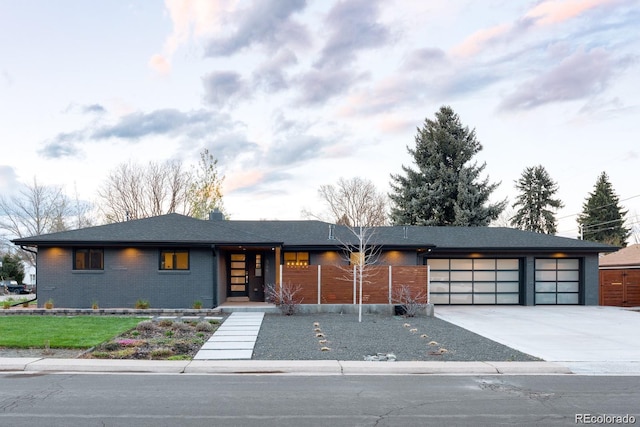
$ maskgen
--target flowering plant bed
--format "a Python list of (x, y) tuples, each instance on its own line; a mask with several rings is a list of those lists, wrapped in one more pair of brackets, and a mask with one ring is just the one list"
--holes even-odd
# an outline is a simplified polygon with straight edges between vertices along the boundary
[(163, 319), (158, 321), (148, 320), (139, 323), (135, 328), (97, 346), (82, 356), (83, 358), (104, 359), (135, 359), (168, 360), (191, 360), (201, 347), (215, 331), (219, 325), (219, 321), (215, 320), (205, 321), (180, 321)]

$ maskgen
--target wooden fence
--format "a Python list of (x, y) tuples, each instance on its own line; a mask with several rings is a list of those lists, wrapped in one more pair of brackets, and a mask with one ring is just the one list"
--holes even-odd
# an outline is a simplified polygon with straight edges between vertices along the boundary
[[(354, 283), (354, 268), (350, 266), (320, 265), (311, 265), (307, 266), (282, 266), (282, 283), (301, 286), (302, 304), (359, 304), (359, 284), (356, 273), (356, 279)], [(403, 285), (410, 288), (414, 295), (423, 292), (426, 299), (427, 285), (427, 266), (367, 266), (363, 272), (362, 299), (363, 304), (391, 304), (395, 302), (394, 296)]]
[(600, 278), (600, 305), (628, 307), (640, 306), (640, 269), (601, 269), (599, 274)]

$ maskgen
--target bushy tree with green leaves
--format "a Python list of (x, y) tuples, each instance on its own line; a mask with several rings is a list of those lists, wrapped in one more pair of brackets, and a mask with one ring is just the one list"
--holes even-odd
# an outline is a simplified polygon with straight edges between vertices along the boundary
[(25, 275), (24, 265), (20, 256), (16, 254), (7, 253), (2, 256), (2, 266), (0, 269), (0, 278), (4, 280), (5, 279), (11, 279), (15, 280), (19, 283), (23, 283)]
[(457, 114), (448, 106), (443, 106), (435, 115), (435, 120), (426, 119), (422, 128), (418, 128), (415, 139), (416, 147), (407, 149), (414, 159), (416, 169), (402, 165), (403, 174), (393, 174), (391, 185), (392, 191), (389, 196), (393, 204), (391, 211), (391, 221), (397, 225), (459, 226), (485, 226), (498, 217), (506, 205), (506, 200), (493, 204), (489, 203), (489, 197), (500, 183), (490, 183), (488, 177), (483, 179), (481, 175), (487, 165), (472, 161), (474, 157), (483, 147), (476, 138), (475, 131), (463, 126)]
[(192, 179), (187, 194), (190, 210), (190, 215), (196, 218), (203, 219), (207, 219), (210, 212), (218, 210), (224, 213), (222, 198), (222, 183), (225, 178), (218, 173), (217, 160), (212, 156), (206, 148), (200, 154), (200, 158), (199, 167)]
[(555, 210), (563, 207), (562, 201), (553, 197), (558, 191), (557, 183), (552, 180), (546, 169), (542, 166), (526, 167), (520, 178), (515, 181), (515, 186), (519, 193), (512, 208), (517, 208), (515, 215), (512, 217), (510, 222), (513, 227), (529, 231), (550, 234), (555, 234), (557, 230), (557, 221), (555, 217)]
[(619, 203), (619, 198), (615, 193), (606, 173), (602, 172), (598, 178), (594, 187), (594, 191), (590, 193), (583, 205), (583, 212), (577, 219), (581, 232), (581, 239), (624, 247), (627, 245), (627, 240), (630, 235), (630, 229), (624, 226), (625, 218), (628, 211), (623, 210)]

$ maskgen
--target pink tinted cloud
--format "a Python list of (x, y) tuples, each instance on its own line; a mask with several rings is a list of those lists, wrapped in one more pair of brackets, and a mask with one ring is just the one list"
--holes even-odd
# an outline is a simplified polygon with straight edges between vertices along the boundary
[(559, 23), (568, 20), (577, 16), (584, 12), (607, 3), (611, 3), (615, 0), (575, 0), (557, 1), (549, 0), (539, 4), (530, 10), (524, 17), (535, 19), (537, 25), (549, 25)]
[(500, 38), (512, 29), (512, 24), (502, 24), (490, 28), (479, 30), (468, 37), (461, 43), (452, 49), (452, 54), (461, 57), (467, 57), (475, 54), (482, 50), (485, 45), (493, 40)]
[(172, 33), (165, 39), (162, 54), (154, 54), (149, 61), (149, 66), (161, 74), (165, 74), (170, 71), (171, 58), (180, 45), (187, 43), (190, 39), (195, 38), (205, 37), (221, 30), (225, 18), (236, 6), (238, 0), (165, 0), (165, 7), (173, 25)]
[(265, 174), (257, 170), (247, 170), (243, 171), (235, 172), (226, 176), (223, 185), (225, 193), (230, 193), (234, 191), (253, 186), (261, 182), (264, 178)]
[(512, 38), (517, 37), (518, 33), (526, 31), (530, 27), (539, 27), (561, 23), (576, 17), (585, 12), (600, 6), (617, 1), (618, 0), (548, 0), (538, 4), (512, 23), (505, 23), (476, 31), (451, 50), (454, 55), (460, 57), (468, 57), (479, 53), (489, 44), (499, 41), (508, 41)]
[(148, 65), (159, 74), (164, 75), (169, 73), (171, 69), (171, 65), (168, 61), (163, 55), (159, 54), (155, 54), (150, 58)]

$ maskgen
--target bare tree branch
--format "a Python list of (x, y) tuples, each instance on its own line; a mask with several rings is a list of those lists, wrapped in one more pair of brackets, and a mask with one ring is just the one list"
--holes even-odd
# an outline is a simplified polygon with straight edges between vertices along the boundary
[[(387, 198), (385, 194), (378, 192), (375, 186), (371, 181), (357, 177), (349, 179), (340, 178), (336, 185), (323, 185), (319, 188), (318, 192), (328, 208), (330, 221), (335, 223), (352, 227), (363, 226), (367, 227), (388, 225)], [(303, 211), (303, 216), (320, 218), (324, 215), (314, 214), (308, 211)]]

